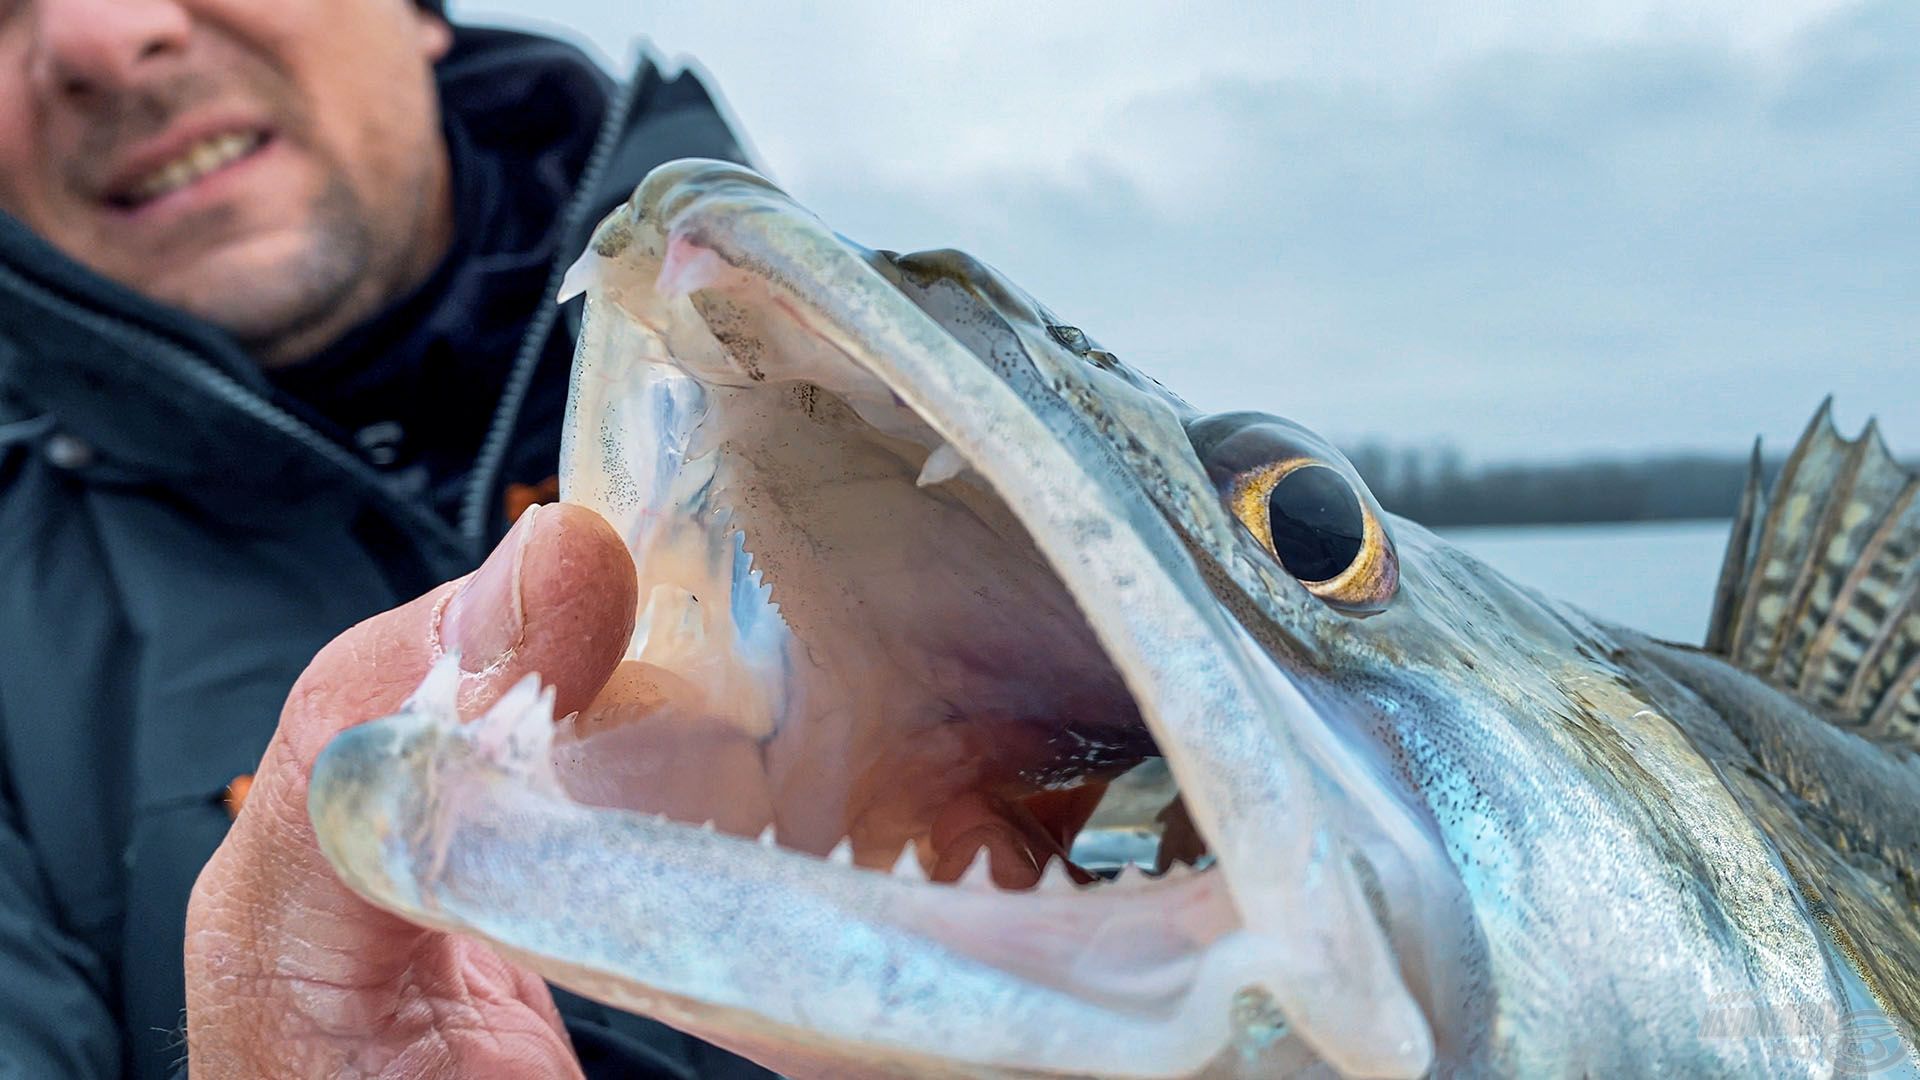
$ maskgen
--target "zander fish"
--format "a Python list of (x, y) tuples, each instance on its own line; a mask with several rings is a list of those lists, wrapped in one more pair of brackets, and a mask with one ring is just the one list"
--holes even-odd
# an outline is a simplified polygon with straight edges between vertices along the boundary
[(1842, 441), (1822, 411), (1767, 499), (1754, 473), (1732, 541), (1706, 649), (1659, 642), (1537, 595), (1377, 504), (1346, 458), (1313, 431), (1264, 412), (1202, 415), (976, 260), (949, 250), (902, 256), (849, 243), (756, 174), (718, 162), (663, 165), (600, 228), (569, 284), (588, 296), (562, 463), (563, 496), (604, 513), (631, 544), (641, 612), (627, 658), (592, 708), (557, 720), (539, 687), (524, 684), (472, 725), (454, 719), (456, 669), (442, 664), (401, 714), (345, 732), (319, 759), (309, 806), (327, 855), (355, 890), (410, 920), (481, 936), (558, 984), (677, 1026), (798, 1076), (1913, 1075), (1920, 999), (1920, 598), (1918, 485), (1873, 436)]

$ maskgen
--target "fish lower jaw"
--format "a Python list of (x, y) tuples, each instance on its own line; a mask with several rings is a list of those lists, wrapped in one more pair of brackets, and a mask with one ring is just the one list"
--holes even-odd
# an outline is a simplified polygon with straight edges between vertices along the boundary
[(472, 724), (458, 723), (443, 672), (430, 679), (407, 712), (347, 732), (324, 752), (314, 774), (310, 806), (328, 857), (357, 892), (406, 918), (491, 938), (558, 983), (645, 1011), (685, 1010), (685, 1025), (723, 1043), (809, 1045), (837, 1060), (879, 1063), (880, 1075), (922, 1075), (928, 1061), (969, 1062), (976, 1076), (1061, 1072), (1108, 1076), (1188, 1076), (1227, 1056), (1302, 1067), (1314, 1060), (1262, 988), (1294, 966), (1286, 935), (1246, 928), (1222, 870), (1176, 865), (1157, 877), (1128, 867), (1110, 883), (1080, 884), (1055, 860), (1031, 889), (999, 889), (983, 856), (954, 885), (930, 881), (911, 845), (889, 870), (857, 866), (848, 843), (819, 856), (782, 847), (769, 832), (756, 839), (643, 813), (582, 805), (569, 798), (551, 769), (552, 701), (529, 681)]

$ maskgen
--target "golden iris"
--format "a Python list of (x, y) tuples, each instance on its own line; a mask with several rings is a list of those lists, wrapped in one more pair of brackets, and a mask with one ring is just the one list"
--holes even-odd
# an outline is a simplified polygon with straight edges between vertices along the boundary
[(1346, 475), (1324, 462), (1304, 456), (1282, 459), (1235, 475), (1227, 491), (1228, 507), (1274, 557), (1314, 595), (1343, 610), (1362, 615), (1382, 611), (1398, 587), (1397, 558), (1376, 514)]

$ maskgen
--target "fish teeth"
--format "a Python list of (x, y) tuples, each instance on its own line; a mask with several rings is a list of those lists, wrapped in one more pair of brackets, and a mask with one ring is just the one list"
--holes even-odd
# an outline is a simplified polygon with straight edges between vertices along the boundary
[(251, 133), (231, 132), (197, 141), (172, 160), (147, 174), (131, 187), (129, 193), (135, 201), (146, 202), (180, 189), (248, 153), (256, 145), (257, 137)]
[(843, 837), (827, 855), (827, 861), (835, 865), (850, 867), (853, 865), (853, 850), (850, 837)]
[(929, 454), (916, 480), (916, 487), (923, 488), (943, 483), (959, 475), (967, 466), (967, 462), (952, 444), (943, 442)]
[(1199, 871), (1190, 863), (1177, 861), (1169, 864), (1166, 868), (1157, 874), (1157, 879), (1164, 881), (1179, 881), (1195, 876)]
[(922, 883), (927, 880), (925, 872), (918, 855), (916, 842), (910, 838), (901, 851), (892, 868), (891, 872), (895, 877)]
[(766, 848), (772, 848), (777, 846), (774, 824), (769, 823), (758, 836), (759, 845)]
[(604, 278), (604, 259), (593, 251), (589, 250), (568, 267), (555, 298), (556, 303), (564, 303), (600, 285)]
[(1046, 894), (1058, 894), (1077, 893), (1080, 887), (1073, 879), (1067, 870), (1065, 860), (1050, 857), (1035, 888), (1036, 892)]
[(533, 768), (538, 776), (543, 762), (550, 769), (550, 761), (546, 756), (552, 742), (555, 690), (550, 686), (543, 686), (537, 674), (529, 674), (520, 680), (476, 719), (462, 729), (467, 740), (490, 760), (523, 768)]
[(461, 672), (458, 651), (449, 651), (437, 658), (422, 682), (409, 698), (407, 706), (410, 710), (436, 715), (453, 715), (456, 711)]
[(990, 859), (988, 847), (983, 845), (977, 851), (972, 861), (956, 883), (959, 887), (981, 891), (999, 891), (991, 875)]

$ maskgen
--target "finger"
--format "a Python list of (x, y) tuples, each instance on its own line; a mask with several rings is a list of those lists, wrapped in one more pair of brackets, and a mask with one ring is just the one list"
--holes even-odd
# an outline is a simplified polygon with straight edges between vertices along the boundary
[[(527, 512), (477, 573), (351, 628), (324, 649), (298, 680), (236, 823), (201, 874), (189, 905), (186, 956), (189, 1035), (197, 1074), (270, 1075), (303, 1056), (331, 1062), (339, 1053), (380, 1056), (410, 1068), (416, 1054), (470, 1054), (488, 1069), (448, 1068), (448, 1075), (502, 1074), (500, 1054), (518, 1046), (552, 1068), (505, 1070), (517, 1074), (578, 1075), (559, 1015), (540, 981), (479, 945), (413, 926), (366, 903), (339, 881), (317, 847), (306, 805), (311, 764), (326, 742), (342, 729), (398, 710), (440, 656), (457, 649), (466, 670), (462, 704), (479, 710), (528, 673), (539, 672), (569, 711), (590, 702), (618, 664), (632, 630), (636, 600), (634, 566), (613, 529), (583, 507), (557, 506)], [(451, 1022), (432, 1002), (458, 1003)], [(257, 1059), (277, 1061), (273, 1068), (252, 1068)], [(234, 987), (264, 988), (253, 994), (234, 994)]]
[(341, 729), (397, 711), (437, 659), (449, 651), (459, 654), (462, 671), (462, 715), (474, 716), (526, 675), (536, 673), (555, 690), (558, 716), (588, 705), (620, 661), (632, 632), (637, 600), (634, 565), (618, 535), (599, 515), (577, 505), (553, 504), (529, 509), (477, 572), (353, 627), (323, 649), (293, 687), (269, 756), (296, 781), (298, 803), (304, 805), (304, 782), (319, 751)]
[(617, 665), (632, 631), (636, 600), (635, 571), (630, 557), (612, 527), (589, 509), (561, 504), (528, 511), (476, 573), (347, 630), (321, 651), (295, 685), (226, 845), (241, 863), (257, 856), (244, 887), (262, 898), (296, 894), (370, 918), (372, 910), (340, 884), (318, 850), (307, 808), (309, 779), (316, 756), (338, 731), (398, 711), (436, 659), (455, 649), (475, 671), (463, 677), (462, 702), (470, 716), (528, 673), (537, 672), (556, 689), (558, 704), (569, 710), (590, 702)]

